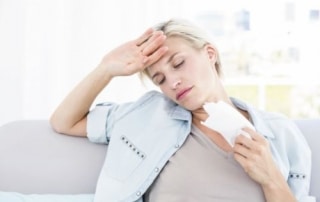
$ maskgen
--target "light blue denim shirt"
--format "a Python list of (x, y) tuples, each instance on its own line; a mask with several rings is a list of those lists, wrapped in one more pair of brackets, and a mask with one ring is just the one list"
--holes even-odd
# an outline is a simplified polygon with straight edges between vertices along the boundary
[[(88, 115), (87, 133), (90, 141), (98, 143), (103, 143), (108, 144), (108, 150), (104, 164), (100, 174), (95, 195), (95, 202), (126, 202), (143, 201), (143, 195), (161, 171), (170, 157), (181, 147), (189, 134), (191, 130), (192, 118), (191, 113), (170, 100), (161, 93), (156, 91), (151, 91), (143, 96), (135, 102), (123, 104), (107, 103), (98, 104)], [(239, 108), (248, 111), (256, 130), (268, 140), (274, 159), (297, 199), (302, 202), (315, 201), (314, 197), (308, 196), (309, 190), (311, 167), (311, 152), (304, 137), (294, 123), (283, 116), (278, 114), (263, 112), (256, 109), (236, 99), (232, 98), (233, 104)]]

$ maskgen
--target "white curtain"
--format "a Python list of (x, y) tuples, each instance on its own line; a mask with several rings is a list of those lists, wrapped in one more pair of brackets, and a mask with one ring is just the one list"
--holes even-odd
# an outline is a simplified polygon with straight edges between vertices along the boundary
[[(141, 0), (137, 1), (125, 0), (110, 1), (102, 0), (0, 0), (0, 90), (1, 96), (0, 115), (0, 125), (10, 121), (22, 119), (48, 119), (53, 111), (72, 88), (88, 73), (93, 70), (107, 51), (119, 44), (137, 37), (148, 27), (159, 21), (172, 17), (187, 17), (190, 12), (182, 8), (186, 1), (172, 0), (153, 1), (149, 0)], [(132, 78), (121, 78), (114, 80), (98, 98), (96, 102), (107, 100), (121, 101), (129, 101), (135, 98), (148, 89), (141, 84), (137, 77), (133, 76)]]

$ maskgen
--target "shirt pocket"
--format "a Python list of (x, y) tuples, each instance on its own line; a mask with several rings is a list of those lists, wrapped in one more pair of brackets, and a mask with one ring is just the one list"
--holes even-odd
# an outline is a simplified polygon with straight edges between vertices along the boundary
[(124, 135), (116, 138), (120, 138), (120, 140), (117, 140), (115, 144), (113, 146), (117, 148), (115, 149), (110, 149), (109, 148), (108, 153), (110, 152), (109, 156), (110, 158), (107, 164), (107, 169), (108, 175), (117, 180), (122, 181), (123, 181), (130, 177), (135, 170), (136, 170), (146, 157), (146, 154), (139, 148), (130, 140), (125, 136)]

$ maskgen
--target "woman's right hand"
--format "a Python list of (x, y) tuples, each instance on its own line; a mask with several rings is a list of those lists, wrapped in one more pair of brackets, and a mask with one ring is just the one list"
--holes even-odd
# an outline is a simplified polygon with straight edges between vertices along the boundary
[(151, 65), (160, 59), (168, 49), (164, 44), (166, 37), (162, 31), (154, 31), (151, 27), (140, 36), (136, 39), (123, 44), (120, 46), (114, 49), (106, 55), (105, 55), (100, 64), (98, 68), (101, 68), (112, 77), (117, 76), (124, 76), (131, 75), (142, 70)]

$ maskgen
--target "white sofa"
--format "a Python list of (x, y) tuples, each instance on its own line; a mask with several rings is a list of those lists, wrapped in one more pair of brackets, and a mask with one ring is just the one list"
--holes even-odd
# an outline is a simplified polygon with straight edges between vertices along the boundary
[[(22, 120), (6, 124), (0, 127), (0, 191), (17, 192), (28, 194), (87, 194), (94, 193), (96, 182), (105, 157), (107, 147), (103, 145), (94, 144), (90, 142), (85, 138), (67, 136), (55, 133), (51, 128), (47, 120)], [(316, 146), (320, 143), (320, 119), (308, 119), (304, 120), (294, 120), (304, 134), (311, 147), (313, 154), (313, 161), (311, 187), (311, 195), (316, 196), (318, 202), (320, 202), (320, 147)]]

